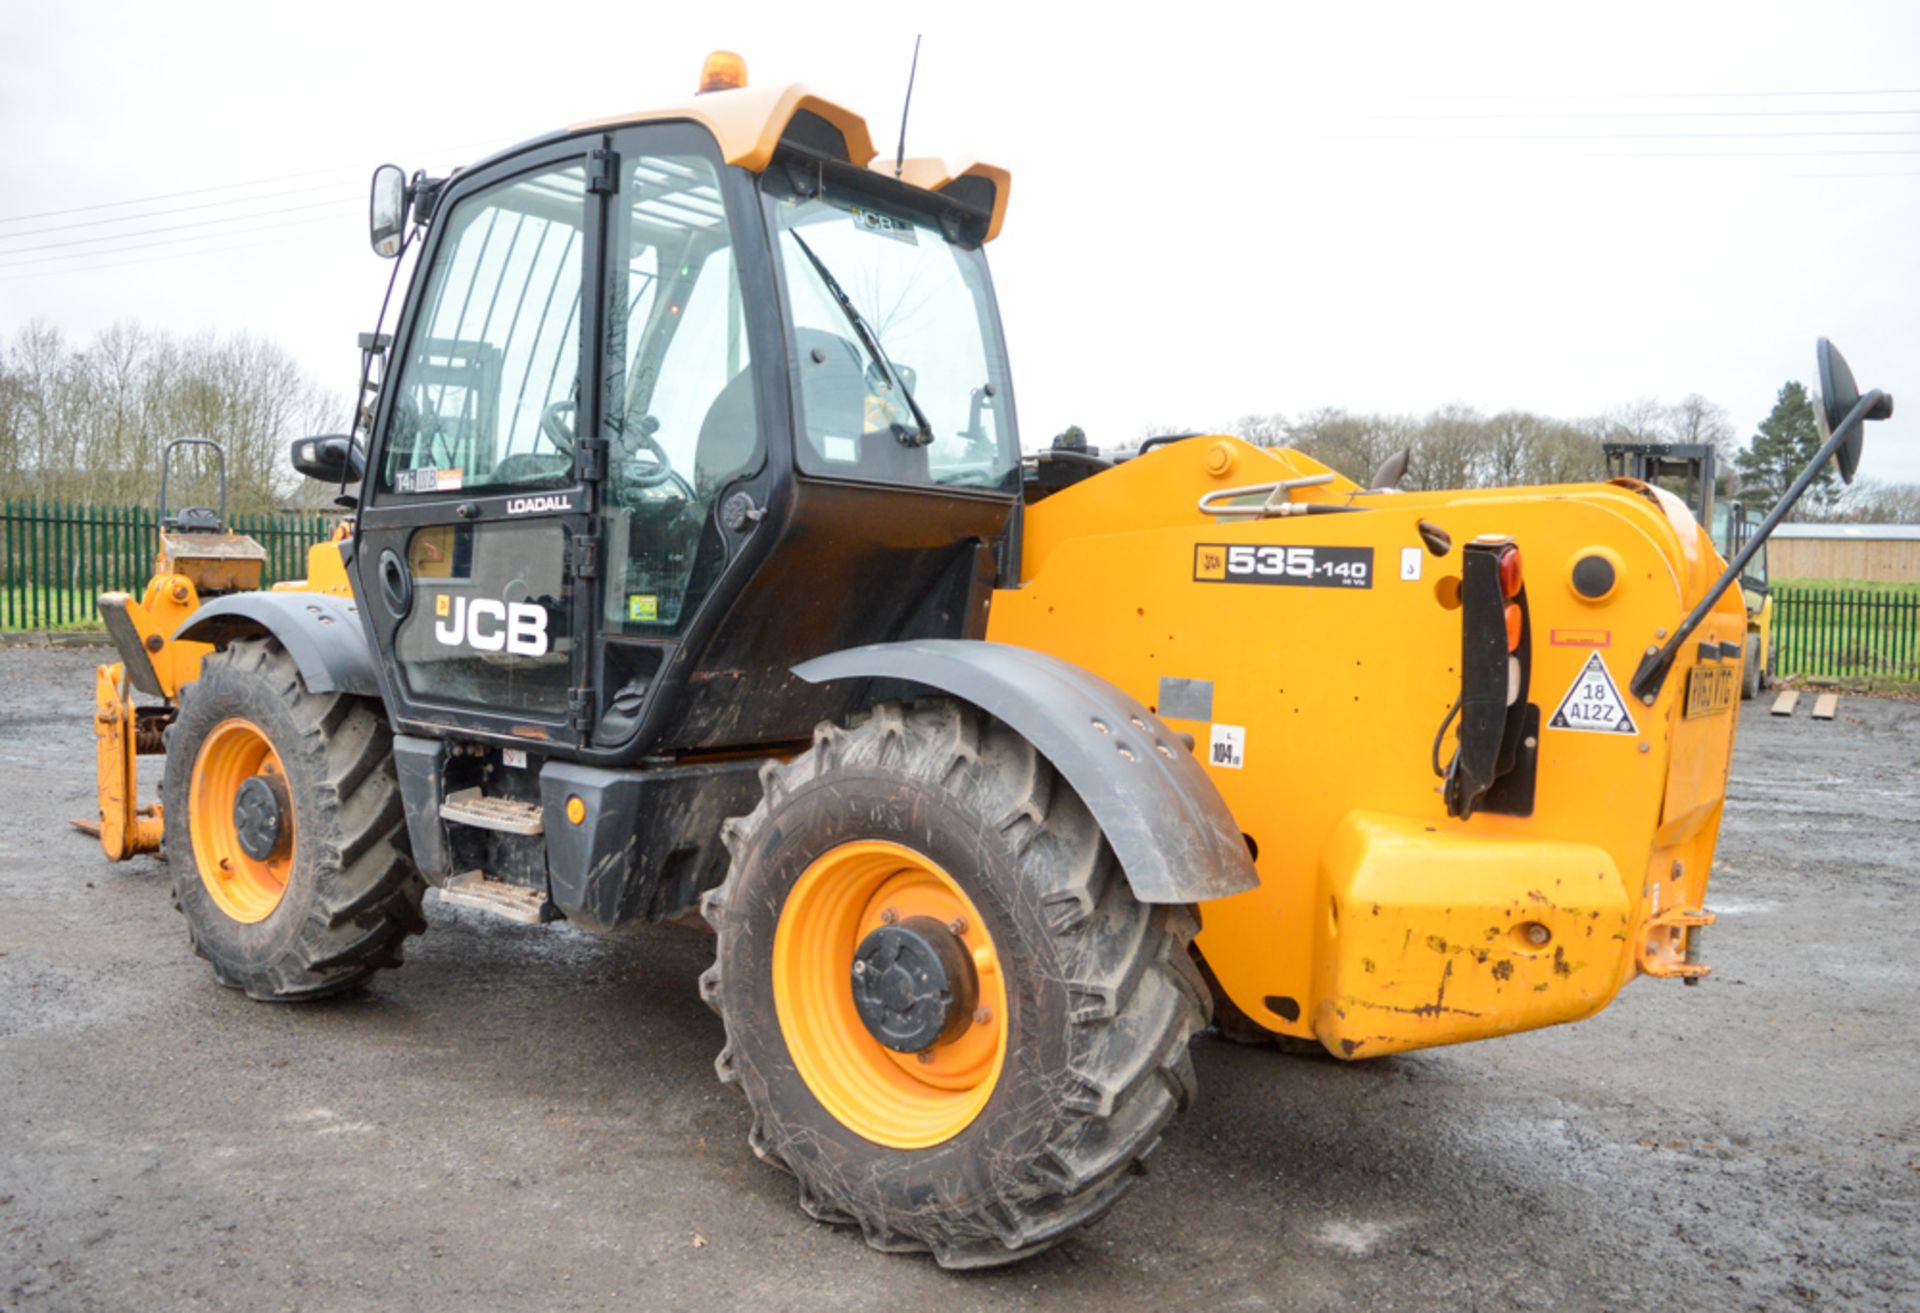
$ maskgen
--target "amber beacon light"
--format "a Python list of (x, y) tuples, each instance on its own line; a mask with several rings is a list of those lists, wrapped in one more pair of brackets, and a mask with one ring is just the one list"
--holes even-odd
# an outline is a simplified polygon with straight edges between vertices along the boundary
[(704, 63), (698, 90), (699, 94), (732, 89), (744, 89), (747, 84), (747, 72), (744, 58), (735, 52), (720, 50), (709, 54)]

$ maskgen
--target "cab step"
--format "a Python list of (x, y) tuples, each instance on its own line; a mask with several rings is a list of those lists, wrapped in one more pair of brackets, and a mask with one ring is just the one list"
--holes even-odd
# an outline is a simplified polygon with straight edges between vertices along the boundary
[(477, 787), (451, 793), (440, 805), (440, 817), (446, 821), (494, 831), (527, 836), (538, 836), (544, 833), (544, 820), (541, 806), (537, 803), (483, 795)]
[(546, 895), (542, 890), (492, 879), (477, 871), (455, 878), (439, 888), (440, 896), (443, 902), (491, 913), (522, 924), (537, 925), (553, 918)]

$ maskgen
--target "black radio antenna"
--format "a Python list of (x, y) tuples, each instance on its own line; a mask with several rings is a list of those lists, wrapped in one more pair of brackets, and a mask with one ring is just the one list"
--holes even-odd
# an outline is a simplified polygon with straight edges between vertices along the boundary
[(917, 68), (917, 61), (922, 35), (916, 34), (915, 45), (900, 126), (899, 142), (897, 151), (895, 176), (898, 180), (903, 173), (905, 141), (907, 121)]

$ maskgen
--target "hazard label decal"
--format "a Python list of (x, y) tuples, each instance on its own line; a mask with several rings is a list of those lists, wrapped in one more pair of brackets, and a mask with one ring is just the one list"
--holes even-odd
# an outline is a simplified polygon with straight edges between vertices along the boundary
[(1592, 653), (1550, 719), (1549, 728), (1631, 736), (1638, 732), (1628, 707), (1597, 651)]

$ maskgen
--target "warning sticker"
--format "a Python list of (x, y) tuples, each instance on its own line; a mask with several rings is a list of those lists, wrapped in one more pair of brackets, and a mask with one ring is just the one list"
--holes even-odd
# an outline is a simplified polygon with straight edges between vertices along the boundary
[(1595, 651), (1590, 656), (1549, 721), (1550, 728), (1632, 736), (1638, 733), (1625, 700), (1614, 683), (1599, 653)]

